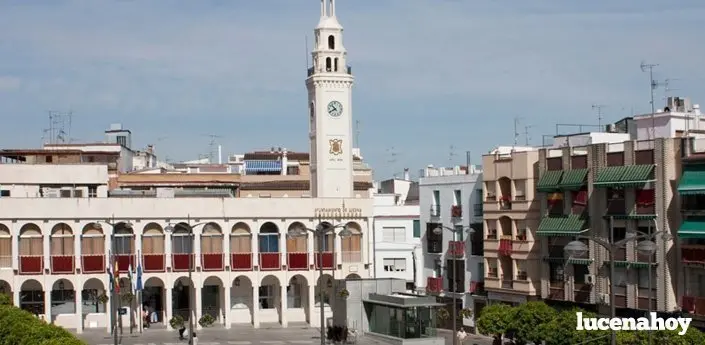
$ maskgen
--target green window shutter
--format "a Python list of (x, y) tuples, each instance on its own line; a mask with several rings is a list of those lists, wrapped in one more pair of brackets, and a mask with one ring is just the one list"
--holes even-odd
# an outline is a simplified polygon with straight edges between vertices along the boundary
[(413, 237), (415, 238), (419, 238), (421, 237), (420, 220), (413, 220)]

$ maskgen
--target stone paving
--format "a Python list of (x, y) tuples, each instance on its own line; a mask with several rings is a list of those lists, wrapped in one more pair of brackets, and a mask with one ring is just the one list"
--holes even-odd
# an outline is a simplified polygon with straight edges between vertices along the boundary
[[(230, 329), (214, 328), (197, 331), (197, 345), (320, 345), (320, 332), (318, 328), (312, 328), (305, 326), (298, 327), (290, 325), (287, 329), (275, 326), (256, 329), (249, 327), (234, 327)], [(181, 345), (188, 344), (187, 340), (178, 340), (178, 331), (162, 329), (147, 329), (141, 334), (137, 333), (133, 334), (125, 333), (118, 340), (119, 345)], [(90, 345), (114, 345), (113, 337), (106, 333), (104, 329), (99, 330), (86, 330), (78, 336)], [(460, 345), (492, 345), (491, 339), (479, 336), (471, 335)], [(388, 345), (383, 342), (363, 336), (357, 340), (356, 345)], [(451, 332), (439, 332), (439, 336), (446, 338), (446, 345), (452, 345)]]

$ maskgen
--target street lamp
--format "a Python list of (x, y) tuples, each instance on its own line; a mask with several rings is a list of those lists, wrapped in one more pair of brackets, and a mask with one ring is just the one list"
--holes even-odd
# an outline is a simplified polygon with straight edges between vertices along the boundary
[[(321, 345), (325, 345), (326, 335), (325, 330), (325, 312), (323, 296), (324, 296), (324, 291), (322, 278), (323, 276), (323, 250), (325, 243), (325, 235), (330, 234), (335, 235), (335, 229), (342, 228), (342, 230), (337, 234), (342, 238), (351, 237), (353, 234), (347, 225), (340, 224), (338, 225), (332, 225), (328, 223), (321, 223), (314, 229), (310, 229), (302, 225), (291, 230), (287, 235), (291, 237), (305, 237), (309, 232), (317, 236), (319, 240), (318, 251), (317, 255), (319, 259), (319, 263), (318, 267), (319, 273), (319, 293), (320, 322), (320, 341)], [(332, 287), (332, 282), (328, 281), (328, 287)]]
[[(114, 345), (119, 345), (118, 333), (117, 330), (119, 326), (122, 331), (122, 319), (119, 314), (120, 307), (120, 299), (117, 295), (116, 285), (120, 283), (115, 280), (115, 272), (108, 270), (113, 273), (111, 279), (113, 282), (111, 289), (111, 302), (112, 329)], [(115, 229), (117, 225), (121, 225), (123, 229), (131, 230), (133, 227), (132, 223), (128, 222), (123, 222), (115, 223), (114, 215), (109, 222), (108, 220), (102, 222), (112, 227), (111, 236), (110, 235), (111, 240), (110, 261), (112, 268), (114, 270), (117, 259), (116, 253), (117, 249), (115, 238)], [(102, 230), (102, 224), (99, 222), (95, 222), (93, 226), (98, 230)]]
[[(435, 235), (442, 235), (444, 230), (450, 230), (453, 234), (453, 241), (456, 241), (456, 235), (463, 232), (467, 229), (469, 234), (473, 234), (475, 230), (470, 227), (464, 228), (466, 227), (453, 228), (441, 225), (440, 225), (432, 230)], [(457, 335), (456, 337), (457, 319), (456, 301), (455, 295), (453, 295), (452, 316), (453, 345), (457, 345)], [(454, 294), (456, 289), (457, 277), (457, 260), (454, 256), (452, 267), (452, 275), (453, 279), (451, 284), (449, 284), (450, 286), (449, 292)]]
[[(189, 216), (186, 224), (183, 223), (169, 224), (165, 227), (165, 232), (170, 233), (174, 233), (178, 228), (188, 231), (189, 243), (189, 258), (188, 277), (190, 286), (194, 291), (195, 296), (195, 285), (193, 282), (192, 275), (193, 269), (195, 265), (194, 260), (194, 237), (193, 228), (197, 226), (204, 225), (210, 222), (202, 222), (194, 224), (190, 224), (190, 216)], [(194, 334), (193, 330), (195, 313), (192, 306), (194, 298), (191, 298), (191, 294), (189, 290), (189, 301), (188, 306), (189, 318), (189, 333), (188, 344), (193, 345)]]
[[(663, 240), (665, 241), (670, 239), (670, 235), (664, 231), (658, 231), (648, 234), (638, 231), (631, 235), (619, 241), (614, 242), (613, 217), (610, 217), (610, 242), (606, 242), (595, 237), (583, 236), (576, 236), (576, 240), (570, 242), (564, 247), (564, 251), (571, 257), (579, 257), (585, 255), (589, 249), (587, 245), (578, 239), (586, 239), (594, 242), (598, 244), (608, 251), (610, 264), (609, 270), (610, 288), (610, 317), (616, 319), (614, 265), (614, 252), (624, 247), (626, 243), (633, 241), (646, 240), (640, 241), (637, 245), (637, 250), (643, 254), (649, 255), (649, 312), (651, 309), (651, 285), (652, 255), (656, 250), (656, 244), (652, 241), (657, 235), (661, 235)], [(611, 344), (616, 345), (616, 331), (611, 330)], [(651, 344), (651, 332), (649, 332), (649, 344)]]

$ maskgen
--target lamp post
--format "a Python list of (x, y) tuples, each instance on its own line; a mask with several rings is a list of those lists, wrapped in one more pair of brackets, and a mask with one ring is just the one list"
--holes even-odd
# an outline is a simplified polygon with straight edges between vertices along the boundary
[[(649, 264), (649, 310), (651, 310), (651, 272), (652, 256), (656, 249), (656, 244), (652, 241), (657, 235), (661, 235), (664, 241), (670, 239), (670, 235), (664, 231), (658, 231), (648, 234), (638, 231), (634, 235), (628, 236), (620, 241), (614, 242), (614, 231), (613, 223), (614, 217), (610, 217), (610, 242), (606, 242), (596, 237), (582, 236), (576, 236), (576, 240), (570, 242), (564, 247), (564, 251), (571, 257), (577, 257), (582, 256), (589, 251), (588, 246), (579, 239), (584, 239), (592, 241), (598, 244), (608, 251), (610, 264), (609, 272), (610, 288), (610, 318), (616, 318), (615, 293), (614, 252), (624, 247), (626, 243), (633, 241), (646, 240), (640, 242), (637, 246), (637, 251), (650, 255)], [(611, 330), (611, 345), (616, 345), (616, 331)], [(651, 345), (651, 332), (649, 332), (649, 342)]]
[[(180, 228), (188, 231), (189, 243), (189, 258), (188, 277), (190, 286), (193, 288), (195, 296), (195, 285), (192, 278), (193, 269), (195, 265), (194, 260), (194, 237), (193, 228), (202, 225), (209, 223), (207, 222), (202, 222), (194, 224), (190, 224), (190, 215), (188, 215), (186, 224), (181, 223), (169, 224), (165, 227), (165, 232), (173, 233)], [(194, 334), (193, 333), (194, 321), (193, 300), (189, 291), (189, 297), (188, 310), (189, 316), (188, 321), (189, 331), (188, 344), (193, 345)]]
[[(446, 230), (453, 232), (453, 241), (456, 241), (456, 235), (460, 233), (461, 234), (467, 229), (469, 234), (475, 233), (473, 228), (466, 227), (453, 228), (441, 225), (433, 229), (433, 233), (437, 235), (442, 235), (443, 231)], [(456, 334), (457, 322), (457, 313), (455, 299), (456, 301), (455, 295), (453, 295), (452, 316), (453, 345), (457, 345), (457, 338)], [(456, 292), (457, 274), (457, 260), (454, 255), (452, 266), (452, 275), (453, 279), (451, 284), (449, 284), (450, 286), (449, 292), (453, 294)]]
[(287, 235), (291, 237), (305, 237), (309, 232), (318, 237), (319, 241), (317, 255), (319, 259), (318, 272), (319, 270), (319, 289), (318, 293), (320, 297), (319, 299), (320, 317), (320, 341), (321, 345), (325, 345), (326, 336), (325, 329), (325, 311), (323, 298), (324, 292), (322, 279), (324, 270), (323, 269), (323, 250), (325, 242), (325, 235), (330, 234), (335, 235), (335, 229), (342, 228), (338, 235), (343, 238), (352, 236), (352, 231), (345, 225), (341, 224), (337, 225), (333, 225), (321, 223), (314, 229), (310, 229), (303, 226), (293, 229)]
[[(114, 345), (119, 345), (119, 339), (117, 330), (118, 326), (122, 324), (122, 319), (119, 314), (120, 306), (120, 299), (117, 295), (117, 291), (116, 287), (119, 287), (119, 281), (115, 281), (115, 272), (109, 270), (113, 276), (111, 279), (113, 283), (111, 287), (111, 300), (112, 330)], [(122, 225), (122, 228), (130, 230), (134, 227), (131, 222), (125, 222), (115, 223), (114, 215), (110, 221), (102, 222), (112, 227), (111, 236), (111, 241), (110, 262), (114, 270), (116, 266), (117, 258), (116, 254), (117, 248), (115, 238), (115, 229), (118, 224)], [(98, 229), (102, 229), (101, 223), (97, 222), (93, 226)]]

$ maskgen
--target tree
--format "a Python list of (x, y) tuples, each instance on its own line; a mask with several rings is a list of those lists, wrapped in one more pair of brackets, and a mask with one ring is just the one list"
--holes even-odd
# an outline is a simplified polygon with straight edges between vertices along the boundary
[[(521, 305), (515, 309), (510, 325), (510, 329), (514, 331), (514, 339), (516, 344), (524, 344), (532, 342), (536, 344), (540, 344), (546, 338), (546, 334), (541, 331), (545, 328), (539, 326), (549, 323), (557, 317), (557, 311), (543, 302), (534, 301), (526, 303)], [(573, 329), (576, 327), (573, 325)]]
[[(609, 332), (601, 331), (580, 331), (575, 329), (577, 324), (577, 312), (583, 312), (583, 317), (596, 317), (594, 313), (586, 312), (578, 308), (573, 308), (575, 309), (562, 311), (550, 322), (539, 325), (539, 332), (545, 336), (546, 343), (552, 345), (570, 345), (579, 344), (591, 340), (595, 340), (602, 337), (603, 338), (607, 336)], [(601, 344), (598, 341), (593, 344)]]
[(502, 336), (508, 331), (514, 312), (513, 308), (511, 306), (504, 304), (493, 304), (482, 309), (479, 317), (476, 322), (478, 330), (481, 334), (493, 336), (496, 340), (501, 340)]

